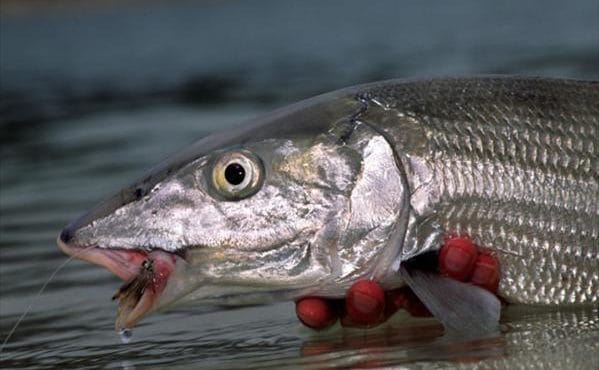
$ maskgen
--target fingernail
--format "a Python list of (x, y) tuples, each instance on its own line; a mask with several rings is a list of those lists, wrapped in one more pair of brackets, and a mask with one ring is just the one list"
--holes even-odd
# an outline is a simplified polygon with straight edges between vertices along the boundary
[(445, 265), (448, 270), (454, 272), (460, 272), (464, 270), (470, 262), (471, 258), (469, 254), (458, 248), (450, 248), (446, 254)]
[(487, 254), (480, 254), (476, 260), (474, 270), (470, 279), (473, 284), (480, 286), (494, 293), (497, 291), (499, 284), (500, 277), (498, 261), (492, 256)]
[(377, 283), (369, 280), (363, 280), (355, 283), (351, 286), (346, 297), (346, 311), (350, 321), (355, 323), (368, 325), (377, 323), (381, 318), (385, 309), (385, 293), (381, 286)]
[(374, 312), (379, 311), (381, 305), (380, 301), (368, 295), (361, 292), (355, 292), (351, 297), (351, 303), (356, 310), (362, 313), (366, 313), (366, 314)]
[(296, 313), (301, 322), (305, 325), (313, 329), (318, 330), (324, 329), (334, 324), (337, 319), (337, 314), (331, 304), (324, 299), (308, 297), (309, 298), (304, 298), (296, 302)]
[(465, 282), (472, 273), (478, 253), (473, 243), (467, 239), (463, 238), (454, 238), (446, 241), (439, 255), (439, 270), (450, 277)]

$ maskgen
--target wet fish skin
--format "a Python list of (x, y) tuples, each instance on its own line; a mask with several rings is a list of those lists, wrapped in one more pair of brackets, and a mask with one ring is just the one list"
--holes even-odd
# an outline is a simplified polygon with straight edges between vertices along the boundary
[[(127, 261), (127, 251), (149, 253), (161, 251), (177, 255), (176, 264), (165, 290), (154, 307), (160, 307), (179, 299), (213, 301), (218, 304), (247, 304), (317, 293), (328, 296), (342, 296), (354, 279), (378, 273), (382, 279), (400, 248), (397, 220), (405, 218), (405, 182), (396, 163), (392, 147), (381, 134), (368, 125), (357, 124), (355, 117), (364, 107), (354, 94), (331, 93), (285, 108), (228, 133), (208, 137), (160, 165), (130, 187), (122, 190), (66, 227), (58, 238), (59, 247), (67, 253), (104, 266), (126, 279), (130, 278), (131, 267), (107, 259), (104, 251), (119, 250), (119, 261)], [(259, 191), (242, 199), (230, 200), (219, 193), (214, 184), (214, 168), (223, 157), (246, 152), (259, 159), (263, 179)]]
[[(381, 82), (349, 88), (307, 100), (267, 115), (230, 132), (207, 137), (157, 167), (147, 175), (67, 226), (59, 238), (59, 245), (67, 253), (107, 266), (97, 255), (81, 256), (82, 247), (95, 246), (94, 253), (110, 250), (143, 252), (162, 251), (179, 256), (157, 308), (178, 300), (196, 300), (216, 303), (247, 304), (314, 294), (331, 297), (342, 296), (349, 285), (359, 278), (376, 278), (388, 289), (404, 284), (397, 271), (401, 262), (439, 247), (443, 233), (464, 234), (497, 255), (503, 268), (499, 294), (511, 302), (538, 304), (591, 303), (599, 301), (598, 180), (599, 84), (593, 82), (499, 77), (468, 78)], [(233, 201), (220, 196), (210, 180), (216, 163), (224, 156), (246, 150), (259, 159), (263, 182), (255, 194)], [(109, 267), (127, 277), (129, 269), (112, 263)]]
[(383, 130), (392, 141), (406, 171), (411, 195), (411, 205), (420, 218), (439, 223), (445, 232), (468, 235), (479, 245), (491, 249), (499, 259), (502, 270), (499, 294), (510, 302), (548, 304), (599, 302), (599, 160), (597, 149), (599, 142), (599, 83), (555, 80), (511, 78), (473, 78), (469, 79), (450, 79), (402, 84), (383, 84), (365, 89), (361, 95), (368, 109), (358, 118)]

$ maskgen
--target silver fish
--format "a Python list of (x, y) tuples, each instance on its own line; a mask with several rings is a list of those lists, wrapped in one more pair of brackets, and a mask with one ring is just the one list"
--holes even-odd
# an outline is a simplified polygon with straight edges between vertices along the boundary
[(481, 316), (480, 325), (487, 328), (498, 321), (499, 301), (486, 291), (408, 266), (421, 255), (438, 250), (444, 234), (466, 235), (495, 255), (502, 266), (499, 295), (509, 303), (557, 305), (599, 303), (599, 159), (599, 82), (507, 77), (478, 77), (474, 78), (387, 81), (348, 88), (306, 100), (247, 123), (234, 130), (209, 136), (154, 168), (148, 174), (67, 226), (58, 238), (59, 247), (68, 254), (104, 266), (128, 282), (115, 296), (125, 298), (117, 319), (117, 328), (131, 327), (147, 313), (175, 302), (193, 301), (241, 305), (311, 295), (339, 298), (356, 279), (376, 279), (389, 289), (408, 284), (447, 327), (460, 327), (460, 317)]

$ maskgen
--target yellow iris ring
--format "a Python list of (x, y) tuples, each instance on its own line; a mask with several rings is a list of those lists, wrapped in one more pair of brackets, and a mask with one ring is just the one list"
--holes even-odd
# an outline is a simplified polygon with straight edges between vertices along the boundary
[[(254, 194), (262, 185), (264, 174), (264, 168), (260, 159), (254, 154), (246, 149), (237, 151), (224, 153), (214, 164), (212, 174), (212, 182), (217, 192), (225, 198), (231, 200), (237, 200), (242, 199)], [(245, 175), (242, 181), (238, 184), (231, 184), (226, 178), (225, 173), (227, 166), (231, 165), (236, 163), (240, 165), (244, 168)]]

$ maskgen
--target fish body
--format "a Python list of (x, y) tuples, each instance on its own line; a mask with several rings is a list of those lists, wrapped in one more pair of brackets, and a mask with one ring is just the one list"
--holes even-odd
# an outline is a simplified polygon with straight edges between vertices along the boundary
[[(599, 122), (599, 83), (592, 82), (506, 77), (478, 77), (472, 78), (387, 81), (348, 88), (304, 101), (248, 123), (235, 130), (207, 137), (156, 167), (144, 177), (67, 226), (57, 241), (63, 251), (106, 267), (127, 281), (143, 275), (143, 285), (138, 295), (143, 307), (129, 302), (117, 320), (117, 326), (131, 326), (145, 313), (177, 301), (193, 300), (222, 304), (245, 304), (313, 295), (340, 297), (355, 280), (374, 278), (390, 289), (414, 280), (399, 271), (404, 262), (440, 248), (443, 235), (466, 235), (498, 257), (502, 269), (499, 293), (507, 302), (531, 304), (590, 304), (599, 302), (599, 163), (597, 153)], [(151, 274), (142, 266), (153, 260)]]
[(478, 245), (491, 249), (499, 259), (502, 270), (499, 294), (510, 302), (548, 304), (595, 302), (599, 301), (599, 160), (597, 149), (599, 142), (599, 84), (545, 80), (498, 79), (489, 78), (375, 86), (363, 92), (368, 110), (360, 118), (378, 126), (391, 139), (406, 172), (410, 190), (410, 203), (418, 218), (429, 218), (440, 225), (445, 232), (470, 236)]

